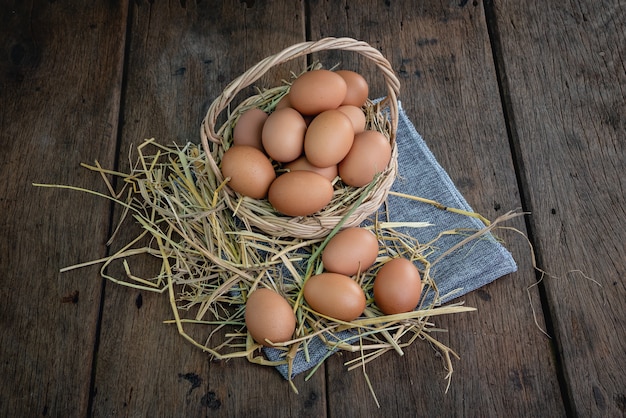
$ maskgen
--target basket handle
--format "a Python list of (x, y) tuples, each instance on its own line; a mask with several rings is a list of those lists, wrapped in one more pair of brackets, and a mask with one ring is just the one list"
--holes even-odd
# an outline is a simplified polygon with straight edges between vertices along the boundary
[(346, 37), (338, 38), (329, 37), (315, 41), (311, 41), (295, 44), (274, 55), (269, 56), (260, 61), (228, 84), (222, 93), (211, 105), (202, 123), (201, 132), (202, 145), (206, 154), (210, 155), (209, 141), (220, 144), (222, 140), (215, 132), (215, 128), (219, 114), (225, 109), (239, 92), (259, 79), (272, 67), (281, 64), (298, 57), (325, 50), (337, 50), (354, 51), (373, 61), (382, 72), (387, 86), (388, 92), (387, 100), (390, 110), (392, 133), (396, 133), (398, 121), (397, 97), (399, 93), (400, 84), (389, 62), (380, 52), (365, 42)]

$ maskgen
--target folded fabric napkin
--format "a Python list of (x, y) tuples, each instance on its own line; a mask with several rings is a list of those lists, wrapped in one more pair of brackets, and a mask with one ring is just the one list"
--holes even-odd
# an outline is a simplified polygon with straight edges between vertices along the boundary
[[(446, 206), (471, 211), (471, 207), (454, 185), (447, 173), (439, 164), (409, 119), (399, 102), (399, 123), (397, 133), (398, 157), (398, 175), (391, 190), (436, 201)], [(431, 269), (431, 275), (437, 284), (440, 295), (449, 295), (442, 298), (442, 304), (488, 284), (502, 276), (518, 270), (516, 264), (510, 253), (489, 234), (486, 238), (475, 240), (447, 255)], [(474, 230), (481, 229), (485, 226), (477, 219), (437, 208), (432, 205), (390, 195), (388, 199), (388, 208), (391, 220), (400, 222), (407, 221), (422, 221), (430, 223), (434, 226), (405, 230), (422, 243), (426, 243), (437, 237), (440, 232), (460, 228)], [(311, 368), (330, 353), (328, 347), (320, 340), (315, 338), (308, 343), (309, 361), (305, 359), (304, 353), (299, 352), (293, 363), (292, 377)], [(435, 260), (447, 250), (466, 238), (459, 235), (444, 235), (436, 241), (437, 248), (427, 257), (431, 262)], [(285, 352), (266, 347), (264, 351), (269, 360), (278, 360)], [(283, 365), (276, 367), (283, 377), (288, 378), (288, 366)], [(349, 338), (351, 334), (345, 332), (339, 338)]]

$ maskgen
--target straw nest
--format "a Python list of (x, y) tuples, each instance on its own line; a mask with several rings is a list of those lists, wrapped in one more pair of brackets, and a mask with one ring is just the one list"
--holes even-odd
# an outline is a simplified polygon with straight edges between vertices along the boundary
[[(101, 174), (110, 192), (110, 196), (68, 186), (53, 186), (84, 191), (116, 201), (124, 210), (110, 242), (114, 241), (129, 219), (141, 226), (141, 232), (109, 257), (64, 268), (64, 271), (101, 263), (101, 275), (118, 284), (142, 290), (166, 294), (172, 311), (173, 319), (165, 322), (175, 324), (181, 336), (216, 359), (246, 358), (253, 363), (270, 366), (287, 365), (290, 380), (294, 361), (298, 356), (310, 365), (312, 374), (333, 353), (339, 350), (355, 354), (346, 364), (349, 370), (358, 368), (390, 351), (403, 354), (406, 347), (419, 340), (428, 342), (441, 353), (450, 379), (455, 352), (438, 341), (434, 334), (439, 330), (432, 321), (435, 316), (475, 310), (458, 304), (440, 305), (442, 298), (430, 273), (431, 268), (437, 261), (428, 261), (437, 241), (422, 244), (410, 235), (398, 232), (398, 227), (417, 228), (430, 225), (422, 222), (391, 222), (384, 204), (366, 220), (367, 226), (377, 237), (380, 247), (376, 262), (371, 268), (356, 275), (355, 279), (364, 290), (368, 301), (362, 316), (350, 322), (330, 318), (311, 309), (302, 296), (304, 284), (309, 277), (322, 271), (321, 255), (326, 244), (344, 225), (340, 222), (326, 237), (307, 239), (292, 237), (281, 238), (243, 228), (227, 206), (220, 192), (223, 185), (208, 167), (205, 153), (194, 144), (167, 147), (150, 138), (137, 147), (138, 157), (129, 174), (103, 169), (99, 164), (82, 166)], [(245, 305), (249, 294), (259, 287), (272, 289), (284, 297), (292, 307), (298, 320), (293, 340), (273, 345), (279, 354), (271, 361), (247, 332), (244, 319)], [(373, 282), (379, 268), (394, 257), (406, 257), (420, 265), (423, 285), (423, 298), (415, 311), (393, 315), (383, 315), (373, 301)], [(156, 257), (161, 263), (158, 274), (148, 278), (134, 270), (129, 260), (144, 255)], [(328, 352), (320, 359), (311, 361), (309, 347), (314, 339), (320, 339)], [(122, 180), (123, 188), (116, 192), (111, 181), (112, 176)], [(422, 200), (411, 195), (407, 199)], [(109, 271), (119, 271), (114, 277)], [(441, 235), (456, 231), (442, 231)]]
[(232, 144), (232, 130), (241, 114), (252, 107), (257, 107), (269, 113), (289, 90), (289, 81), (282, 86), (266, 90), (245, 99), (227, 115), (227, 120), (221, 126), (217, 126), (220, 115), (227, 110), (238, 93), (256, 81), (274, 67), (295, 58), (326, 50), (354, 51), (372, 61), (384, 77), (387, 95), (380, 103), (367, 102), (364, 108), (368, 129), (377, 130), (386, 136), (392, 146), (392, 157), (388, 166), (374, 181), (370, 187), (358, 188), (347, 186), (340, 181), (335, 182), (333, 199), (325, 208), (312, 216), (298, 217), (289, 217), (276, 212), (266, 199), (259, 200), (243, 196), (233, 191), (226, 183), (222, 190), (224, 201), (244, 223), (249, 229), (256, 228), (272, 236), (285, 237), (316, 238), (326, 236), (340, 221), (345, 227), (358, 225), (378, 209), (385, 200), (397, 174), (397, 148), (395, 140), (398, 121), (398, 110), (397, 97), (399, 90), (399, 82), (390, 64), (379, 51), (364, 42), (348, 38), (326, 38), (318, 41), (296, 44), (262, 60), (230, 83), (211, 105), (202, 123), (201, 138), (209, 167), (220, 183), (224, 180), (220, 168), (221, 157)]

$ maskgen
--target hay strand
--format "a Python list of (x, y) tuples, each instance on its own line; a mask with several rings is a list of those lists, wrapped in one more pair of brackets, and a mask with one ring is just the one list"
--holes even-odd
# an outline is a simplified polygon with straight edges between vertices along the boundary
[[(101, 275), (118, 284), (155, 292), (166, 293), (173, 317), (168, 323), (174, 324), (183, 338), (217, 359), (244, 358), (256, 364), (272, 366), (284, 364), (291, 368), (298, 353), (303, 353), (307, 358), (308, 342), (317, 337), (327, 346), (329, 356), (339, 349), (359, 354), (359, 361), (348, 369), (358, 368), (390, 351), (402, 354), (403, 349), (417, 340), (426, 340), (440, 349), (445, 359), (452, 351), (435, 342), (430, 332), (436, 330), (431, 320), (439, 315), (470, 312), (474, 309), (457, 304), (441, 306), (436, 284), (428, 272), (430, 249), (410, 236), (397, 232), (393, 227), (405, 225), (377, 221), (389, 215), (382, 213), (374, 214), (369, 228), (374, 232), (383, 246), (375, 265), (368, 271), (359, 273), (359, 280), (367, 296), (372, 294), (373, 279), (378, 268), (392, 257), (403, 256), (423, 263), (426, 267), (423, 276), (425, 292), (434, 296), (427, 306), (423, 301), (417, 310), (405, 314), (383, 315), (374, 304), (370, 295), (364, 316), (350, 322), (340, 321), (320, 314), (309, 308), (302, 297), (302, 289), (306, 279), (319, 270), (322, 250), (331, 237), (343, 227), (339, 224), (324, 238), (273, 237), (263, 233), (242, 229), (231, 211), (218, 196), (221, 185), (206, 170), (204, 152), (192, 143), (182, 147), (166, 147), (149, 140), (137, 147), (137, 161), (128, 175), (101, 169), (97, 164), (87, 168), (100, 174), (118, 176), (133, 193), (109, 196), (69, 186), (45, 185), (40, 186), (84, 191), (116, 202), (133, 215), (125, 220), (137, 222), (142, 228), (141, 233), (109, 257), (63, 268), (64, 271), (102, 263)], [(298, 320), (297, 330), (293, 340), (275, 345), (277, 349), (285, 350), (285, 356), (280, 361), (269, 361), (259, 353), (260, 346), (252, 341), (245, 330), (243, 314), (248, 293), (258, 286), (269, 286), (281, 294), (291, 303)], [(160, 273), (150, 278), (142, 278), (130, 273), (129, 259), (146, 255), (158, 258), (162, 264)], [(111, 277), (104, 270), (115, 262), (123, 262), (124, 277)], [(138, 246), (148, 238), (149, 246)], [(346, 331), (350, 337), (340, 337)], [(150, 147), (157, 148), (150, 155)]]

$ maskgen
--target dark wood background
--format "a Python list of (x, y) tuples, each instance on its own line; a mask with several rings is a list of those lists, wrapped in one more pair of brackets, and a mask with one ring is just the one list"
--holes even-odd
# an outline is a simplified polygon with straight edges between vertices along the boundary
[[(0, 5), (0, 372), (0, 416), (392, 416), (467, 417), (541, 416), (626, 417), (626, 254), (626, 176), (626, 4), (622, 0), (590, 1), (464, 1), (199, 1), (4, 1)], [(537, 286), (527, 241), (512, 231), (500, 232), (519, 265), (520, 270), (462, 298), (478, 312), (441, 318), (439, 325), (449, 330), (442, 340), (460, 353), (448, 394), (441, 360), (427, 344), (414, 343), (402, 358), (391, 353), (366, 368), (381, 405), (378, 410), (360, 371), (346, 372), (343, 355), (335, 355), (309, 381), (296, 377), (297, 395), (275, 370), (239, 361), (215, 362), (178, 336), (176, 329), (161, 322), (172, 317), (165, 296), (136, 291), (101, 280), (97, 266), (60, 274), (59, 268), (108, 255), (113, 249), (105, 246), (119, 213), (109, 202), (85, 194), (32, 187), (33, 182), (69, 184), (106, 192), (100, 178), (78, 166), (98, 160), (104, 167), (127, 169), (129, 149), (149, 136), (163, 142), (199, 142), (199, 125), (209, 105), (227, 83), (262, 58), (295, 43), (330, 36), (349, 36), (366, 41), (386, 55), (400, 79), (402, 106), (471, 206), (491, 219), (516, 207), (532, 214), (508, 223), (528, 236), (540, 267), (553, 274)], [(371, 80), (373, 97), (384, 93), (381, 76), (362, 59), (350, 54), (328, 53), (317, 57), (361, 72)], [(261, 80), (267, 87), (306, 64), (304, 59), (293, 61)], [(148, 260), (135, 268), (145, 272), (157, 266)]]

